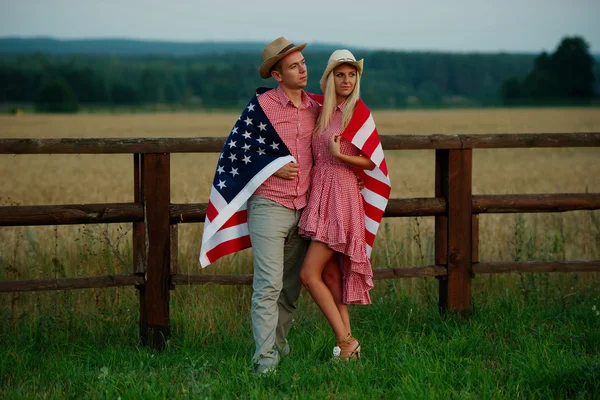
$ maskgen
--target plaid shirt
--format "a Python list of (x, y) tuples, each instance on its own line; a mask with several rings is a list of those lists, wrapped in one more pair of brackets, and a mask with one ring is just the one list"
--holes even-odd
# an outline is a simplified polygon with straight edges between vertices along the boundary
[(299, 174), (294, 180), (286, 180), (272, 175), (256, 190), (254, 194), (270, 199), (290, 209), (301, 209), (306, 206), (310, 181), (311, 168), (313, 164), (312, 151), (312, 136), (319, 110), (319, 104), (313, 100), (303, 91), (300, 105), (296, 107), (279, 86), (258, 96), (258, 101), (274, 128), (299, 164)]

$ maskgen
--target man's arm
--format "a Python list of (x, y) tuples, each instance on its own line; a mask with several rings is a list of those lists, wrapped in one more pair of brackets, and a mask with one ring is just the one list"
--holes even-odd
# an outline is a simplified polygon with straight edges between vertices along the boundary
[(274, 174), (276, 177), (287, 180), (292, 180), (298, 177), (299, 169), (299, 164), (295, 162), (290, 162), (282, 167), (277, 171)]

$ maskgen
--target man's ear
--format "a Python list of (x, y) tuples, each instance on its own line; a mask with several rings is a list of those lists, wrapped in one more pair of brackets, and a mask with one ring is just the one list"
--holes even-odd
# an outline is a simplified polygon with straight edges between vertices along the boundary
[(274, 70), (271, 71), (271, 75), (277, 82), (281, 82), (282, 81), (282, 77), (279, 71), (278, 71), (274, 69)]

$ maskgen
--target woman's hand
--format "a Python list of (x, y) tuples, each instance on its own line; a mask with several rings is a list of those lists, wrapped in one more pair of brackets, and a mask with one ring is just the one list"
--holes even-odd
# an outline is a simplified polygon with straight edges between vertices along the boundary
[(341, 153), (340, 148), (341, 135), (332, 135), (329, 141), (329, 148), (330, 152), (334, 158), (347, 164), (353, 167), (362, 169), (371, 170), (376, 167), (375, 163), (368, 158), (360, 155), (356, 156), (352, 156)]
[(340, 154), (341, 154), (340, 149), (340, 147), (341, 135), (332, 135), (329, 140), (329, 148), (330, 152), (334, 158), (339, 158)]

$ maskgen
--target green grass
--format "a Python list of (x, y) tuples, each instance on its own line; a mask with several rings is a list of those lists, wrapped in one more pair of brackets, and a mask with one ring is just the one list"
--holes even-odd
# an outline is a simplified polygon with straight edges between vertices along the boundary
[[(290, 336), (292, 353), (282, 361), (275, 376), (259, 377), (253, 374), (250, 360), (254, 350), (249, 315), (251, 292), (250, 286), (178, 286), (171, 293), (171, 338), (165, 351), (155, 352), (139, 345), (137, 292), (132, 287), (49, 292), (0, 294), (0, 399), (47, 398), (168, 399), (179, 398), (392, 399), (600, 399), (600, 272), (479, 275), (473, 281), (473, 314), (466, 321), (455, 315), (441, 316), (437, 309), (437, 281), (431, 277), (376, 282), (371, 306), (351, 306), (353, 334), (363, 342), (363, 358), (357, 363), (337, 363), (330, 360), (334, 339), (327, 323), (307, 293), (303, 292)], [(51, 242), (42, 242), (36, 229), (24, 228), (12, 247), (7, 246), (0, 257), (0, 280), (101, 275), (131, 271), (131, 248), (120, 228), (111, 237), (107, 226), (85, 226), (68, 247), (62, 243), (58, 228), (53, 228)], [(600, 248), (593, 238), (600, 231), (596, 214), (590, 214), (591, 231), (586, 231), (588, 254), (577, 247), (577, 239), (558, 222), (551, 230), (534, 229), (524, 217), (516, 215), (509, 238), (511, 260), (555, 260), (596, 258)], [(433, 239), (418, 218), (411, 221), (399, 235), (384, 223), (381, 243), (373, 258), (375, 267), (380, 268), (433, 263)], [(248, 254), (237, 254), (220, 265), (218, 273), (252, 273)], [(180, 273), (197, 273), (197, 254), (179, 254)]]
[[(597, 281), (573, 294), (556, 290), (550, 298), (532, 300), (515, 290), (505, 290), (493, 296), (477, 295), (473, 298), (474, 312), (466, 321), (455, 315), (440, 316), (434, 301), (416, 301), (398, 281), (378, 281), (372, 306), (352, 306), (353, 334), (362, 341), (363, 353), (360, 362), (344, 363), (331, 361), (330, 356), (334, 340), (326, 322), (307, 294), (303, 293), (289, 339), (293, 352), (282, 361), (274, 376), (260, 377), (252, 374), (250, 359), (254, 349), (250, 328), (249, 311), (251, 287), (178, 287), (172, 294), (171, 310), (172, 336), (166, 349), (157, 353), (138, 344), (137, 305), (134, 289), (103, 289), (101, 297), (114, 299), (114, 294), (119, 292), (119, 300), (112, 305), (100, 303), (95, 311), (84, 312), (77, 307), (82, 291), (19, 295), (32, 297), (36, 307), (27, 314), (14, 315), (6, 308), (1, 309), (3, 323), (0, 329), (0, 397), (9, 399), (50, 398), (170, 399), (175, 398), (306, 398), (349, 399), (377, 398), (430, 399), (561, 399), (568, 398), (591, 399), (600, 397), (600, 317), (593, 308), (600, 309), (600, 291)], [(435, 286), (435, 279), (420, 279), (428, 291)], [(3, 305), (13, 295), (2, 295)]]

